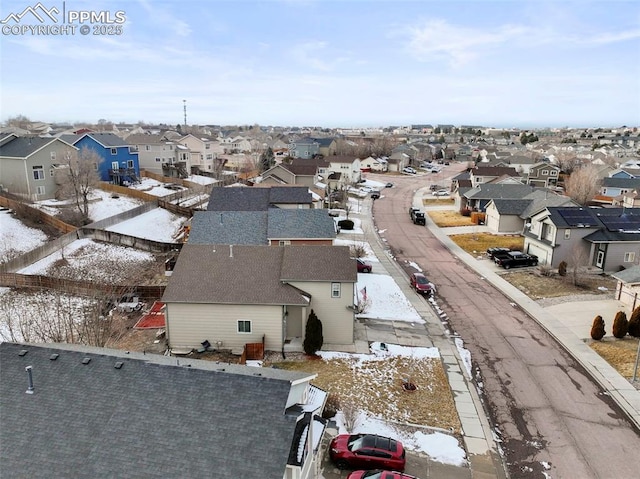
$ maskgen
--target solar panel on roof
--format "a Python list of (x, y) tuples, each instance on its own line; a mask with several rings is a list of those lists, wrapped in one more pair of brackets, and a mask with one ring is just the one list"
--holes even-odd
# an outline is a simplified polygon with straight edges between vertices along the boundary
[(623, 215), (609, 216), (600, 216), (601, 221), (609, 231), (640, 231), (640, 216), (636, 215), (622, 214)]
[(592, 225), (594, 221), (591, 215), (588, 211), (578, 208), (570, 208), (572, 209), (559, 210), (558, 212), (569, 226), (576, 226), (581, 225), (588, 226)]

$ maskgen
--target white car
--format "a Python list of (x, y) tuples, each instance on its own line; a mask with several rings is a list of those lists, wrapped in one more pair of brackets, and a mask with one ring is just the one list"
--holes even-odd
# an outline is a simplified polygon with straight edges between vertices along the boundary
[(414, 168), (410, 167), (405, 167), (402, 171), (405, 173), (412, 174), (416, 174), (417, 172)]
[(448, 196), (450, 195), (449, 191), (445, 190), (438, 190), (434, 192), (433, 191), (433, 196)]

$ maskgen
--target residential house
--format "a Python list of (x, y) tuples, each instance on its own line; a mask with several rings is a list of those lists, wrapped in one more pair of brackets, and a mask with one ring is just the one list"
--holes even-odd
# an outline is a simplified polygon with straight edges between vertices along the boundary
[(280, 247), (260, 246), (195, 244), (186, 243), (180, 253), (162, 299), (166, 306), (166, 331), (169, 348), (195, 349), (206, 339), (215, 344), (220, 340), (229, 349), (240, 350), (248, 343), (264, 342), (266, 350), (301, 350), (307, 319), (312, 309), (323, 323), (324, 344), (354, 344), (354, 289), (357, 278), (356, 260), (350, 257), (349, 246), (286, 246)]
[(533, 186), (548, 188), (557, 186), (561, 168), (555, 165), (550, 164), (546, 162), (538, 162), (530, 167), (527, 177), (526, 183)]
[(318, 144), (318, 153), (324, 157), (335, 155), (336, 153), (337, 144), (334, 138), (313, 138)]
[(160, 175), (169, 177), (184, 178), (188, 177), (191, 172), (190, 152), (187, 147), (179, 143), (165, 140), (161, 134), (135, 134), (127, 136), (126, 141), (130, 144), (138, 148), (138, 161), (141, 169)]
[(627, 269), (617, 272), (612, 273), (611, 276), (618, 280), (616, 285), (615, 298), (624, 304), (628, 306), (630, 311), (634, 311), (636, 307), (640, 305), (640, 266), (632, 266)]
[(229, 187), (215, 188), (211, 191), (207, 211), (265, 211), (272, 208), (291, 209), (307, 209), (313, 207), (313, 199), (308, 187), (302, 186), (292, 186), (273, 185), (269, 186), (241, 187)]
[(209, 136), (188, 134), (179, 139), (178, 143), (184, 146), (189, 150), (192, 169), (190, 173), (198, 174), (196, 173), (214, 174), (222, 168), (223, 162), (219, 157), (224, 154), (224, 147), (215, 139)]
[(336, 235), (336, 225), (334, 219), (329, 216), (327, 209), (285, 209), (271, 208), (267, 210), (225, 211), (196, 211), (192, 219), (188, 243), (195, 244), (271, 245), (276, 246), (303, 245), (332, 245)]
[(481, 184), (475, 187), (472, 187), (463, 192), (458, 193), (460, 204), (458, 205), (460, 209), (469, 209), (480, 212), (484, 211), (491, 200), (498, 199), (521, 199), (536, 189), (531, 186), (516, 182), (517, 183), (495, 183)]
[(138, 182), (140, 175), (137, 145), (130, 145), (124, 140), (113, 133), (98, 133), (93, 132), (80, 135), (62, 135), (60, 138), (68, 143), (72, 144), (79, 149), (87, 148), (95, 152), (102, 160), (98, 165), (98, 173), (102, 181), (106, 181), (118, 185), (126, 185)]
[(360, 161), (360, 165), (361, 171), (384, 172), (388, 172), (388, 162), (386, 158), (375, 158), (370, 156)]
[(635, 190), (640, 190), (640, 178), (630, 177), (606, 177), (601, 180), (601, 185), (599, 193), (603, 200), (608, 200), (609, 203), (613, 202), (614, 198), (633, 192)]
[(309, 159), (319, 154), (320, 150), (320, 143), (315, 139), (306, 137), (308, 138), (301, 138), (297, 140), (293, 141), (289, 144), (289, 155), (293, 158), (298, 158)]
[(525, 232), (525, 251), (538, 255), (541, 263), (556, 267), (563, 261), (571, 264), (577, 262), (598, 268), (605, 272), (616, 271), (636, 265), (640, 255), (640, 209), (612, 208), (576, 208), (550, 207), (530, 217), (530, 229)]
[(536, 188), (521, 199), (516, 198), (504, 199), (497, 198), (490, 200), (485, 209), (486, 213), (485, 222), (490, 231), (497, 233), (522, 233), (526, 227), (526, 223), (531, 216), (549, 206), (563, 206), (567, 207), (572, 206), (580, 206), (568, 197), (556, 194), (548, 190), (540, 188)]
[(345, 187), (358, 182), (361, 178), (361, 160), (355, 157), (344, 155), (333, 155), (324, 159), (329, 163), (327, 170), (331, 173), (341, 173), (340, 181)]
[(317, 476), (319, 469), (319, 446), (327, 422), (319, 417), (326, 401), (326, 393), (310, 384), (315, 374), (173, 357), (67, 344), (18, 344), (5, 342), (0, 344), (0, 403), (2, 407), (0, 418), (1, 467), (3, 477), (72, 477), (76, 478), (119, 477), (161, 478), (170, 477), (215, 477), (221, 479), (309, 479)]
[(470, 170), (469, 175), (472, 182), (472, 186), (476, 187), (481, 184), (488, 183), (496, 179), (505, 175), (519, 180), (520, 176), (514, 167), (492, 167), (476, 166)]
[(269, 185), (302, 185), (310, 188), (315, 185), (319, 173), (317, 164), (314, 161), (307, 164), (295, 163), (285, 163), (277, 164), (262, 173), (262, 183)]
[(72, 145), (58, 138), (21, 137), (11, 134), (0, 139), (0, 189), (30, 201), (35, 201), (55, 198), (59, 188), (55, 172), (64, 166), (68, 158), (78, 153), (78, 149)]

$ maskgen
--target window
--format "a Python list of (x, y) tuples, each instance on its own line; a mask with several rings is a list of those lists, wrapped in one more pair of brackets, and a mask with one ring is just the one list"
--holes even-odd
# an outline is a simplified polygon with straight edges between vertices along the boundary
[(210, 149), (211, 146), (210, 143), (206, 143), (205, 145), (205, 149)]
[(634, 261), (635, 257), (635, 252), (626, 252), (624, 256), (624, 262), (627, 263), (631, 263)]
[(138, 146), (136, 145), (132, 146), (129, 146), (129, 153), (134, 153), (138, 152)]
[(55, 171), (54, 173), (54, 168), (50, 168), (49, 172), (50, 176), (50, 177), (54, 177)]
[(541, 173), (542, 176), (549, 176), (549, 170), (542, 170)]
[(110, 151), (111, 151), (111, 155), (117, 155), (117, 148), (111, 148)]
[(45, 175), (43, 166), (33, 166), (33, 176), (34, 180), (41, 180), (45, 179)]
[(128, 160), (127, 163), (127, 168), (133, 168), (134, 166), (134, 164), (133, 160)]
[(50, 154), (52, 162), (53, 161), (57, 160), (56, 159), (56, 153), (55, 151), (51, 151)]
[(239, 320), (237, 321), (238, 329), (238, 333), (245, 334), (249, 334), (252, 332), (251, 329), (251, 321), (249, 320)]
[(291, 241), (289, 240), (279, 240), (279, 246), (284, 246), (291, 245)]
[(206, 156), (206, 160), (211, 161), (213, 160), (213, 155), (211, 154), (207, 154)]
[(558, 176), (558, 171), (554, 170), (551, 170), (550, 172), (550, 176)]
[(160, 157), (156, 157), (155, 160), (157, 162), (161, 162), (161, 158)]
[(331, 283), (331, 297), (334, 298), (340, 298), (341, 294), (341, 284), (339, 283)]
[(112, 169), (115, 170), (119, 170), (119, 163), (117, 161), (113, 161), (111, 165), (112, 165)]
[(36, 190), (36, 194), (39, 195), (45, 195), (45, 193), (46, 191), (44, 186), (37, 186)]
[(564, 239), (566, 240), (570, 239), (571, 231), (570, 229), (565, 229), (564, 235)]

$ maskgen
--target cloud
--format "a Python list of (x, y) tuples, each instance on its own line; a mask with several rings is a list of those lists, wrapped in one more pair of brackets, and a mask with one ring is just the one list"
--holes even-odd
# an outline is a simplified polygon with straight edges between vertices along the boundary
[(187, 37), (192, 33), (192, 29), (188, 23), (182, 20), (175, 14), (161, 8), (157, 1), (152, 5), (149, 0), (138, 0), (138, 2), (146, 12), (149, 19), (160, 26), (160, 28), (171, 30), (176, 35), (182, 37)]
[(315, 42), (309, 42), (297, 45), (291, 51), (291, 55), (299, 64), (321, 71), (328, 71), (332, 70), (332, 67), (326, 60), (327, 55), (326, 50), (327, 43), (322, 41), (317, 41)]

